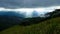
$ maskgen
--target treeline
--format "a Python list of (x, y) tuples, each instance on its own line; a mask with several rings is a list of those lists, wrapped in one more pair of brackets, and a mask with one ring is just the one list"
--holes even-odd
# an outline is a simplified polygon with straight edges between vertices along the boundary
[(51, 15), (48, 17), (52, 18), (53, 17), (59, 17), (60, 15), (60, 9), (56, 9), (55, 11), (47, 13), (46, 15)]

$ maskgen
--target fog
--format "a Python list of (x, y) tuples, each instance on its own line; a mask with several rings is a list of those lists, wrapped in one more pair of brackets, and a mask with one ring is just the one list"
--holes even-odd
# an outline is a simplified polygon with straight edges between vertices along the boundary
[(1, 7), (0, 10), (1, 11), (5, 11), (9, 12), (10, 11), (15, 11), (13, 12), (24, 14), (25, 12), (26, 15), (24, 16), (28, 17), (32, 17), (32, 12), (35, 11), (37, 12), (40, 17), (40, 14), (45, 14), (45, 13), (54, 11), (56, 9), (60, 9), (60, 6), (52, 6), (50, 7), (44, 7), (32, 8), (19, 8), (13, 9)]

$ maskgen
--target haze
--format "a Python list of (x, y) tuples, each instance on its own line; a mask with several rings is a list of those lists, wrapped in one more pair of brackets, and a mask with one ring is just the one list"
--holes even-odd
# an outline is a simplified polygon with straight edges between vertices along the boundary
[(60, 9), (60, 6), (52, 6), (50, 7), (44, 7), (32, 8), (16, 8), (16, 9), (4, 8), (2, 8), (1, 6), (0, 11), (8, 11), (6, 12), (13, 11), (19, 13), (23, 13), (21, 14), (26, 13), (26, 16), (31, 17), (33, 11), (34, 11), (38, 12), (39, 16), (41, 14), (45, 14), (47, 12), (51, 12), (55, 10), (56, 9)]

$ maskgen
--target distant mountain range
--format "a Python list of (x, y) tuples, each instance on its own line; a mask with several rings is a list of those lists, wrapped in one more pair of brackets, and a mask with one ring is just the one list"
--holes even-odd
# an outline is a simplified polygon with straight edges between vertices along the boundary
[(16, 12), (10, 11), (6, 12), (8, 11), (0, 11), (0, 16), (16, 16), (22, 18), (24, 18), (24, 15)]
[[(41, 14), (36, 11), (33, 11), (31, 14), (28, 14), (28, 17), (25, 11), (24, 13), (15, 12), (15, 11), (0, 11), (0, 15), (6, 15), (6, 16), (17, 16), (18, 17), (24, 18), (27, 17), (27, 18), (30, 18), (30, 17), (44, 17), (44, 14)], [(29, 16), (31, 16), (29, 17)]]
[(14, 12), (12, 11), (6, 12), (8, 11), (0, 11), (0, 31), (7, 28), (8, 27), (12, 27), (10, 26), (16, 25), (21, 23), (22, 19), (24, 19), (25, 16), (23, 14)]

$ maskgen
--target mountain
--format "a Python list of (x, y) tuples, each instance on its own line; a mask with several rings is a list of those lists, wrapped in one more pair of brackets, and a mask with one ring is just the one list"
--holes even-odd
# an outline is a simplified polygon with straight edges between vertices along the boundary
[(49, 17), (59, 17), (60, 15), (60, 9), (56, 9), (56, 10), (45, 14), (47, 15), (45, 16), (50, 15)]
[(12, 16), (15, 16), (23, 18), (25, 17), (23, 14), (12, 11), (0, 11), (0, 15)]
[(42, 22), (38, 22), (40, 23), (36, 22), (39, 24), (35, 24), (28, 26), (24, 26), (16, 25), (12, 27), (7, 29), (0, 32), (0, 34), (6, 34), (4, 33), (9, 34), (60, 34), (60, 17), (56, 17), (56, 18), (49, 19)]
[[(29, 25), (37, 24), (41, 22), (42, 22), (50, 19), (53, 19), (54, 17), (56, 18), (56, 17), (60, 17), (59, 15), (60, 13), (58, 12), (56, 10), (52, 12), (47, 13), (46, 16), (48, 15), (50, 15), (49, 17), (36, 17), (38, 15), (37, 12), (34, 11), (33, 13), (33, 17), (32, 18), (24, 18), (22, 16), (24, 16), (24, 14), (22, 15), (21, 14), (17, 14), (17, 13), (11, 13), (11, 12), (8, 12), (8, 13), (3, 13), (2, 16), (0, 12), (0, 31), (2, 31), (15, 25), (20, 25), (20, 26), (28, 26)], [(20, 15), (21, 15), (21, 18)], [(9, 16), (9, 15), (11, 15)], [(55, 11), (56, 11), (56, 12)], [(14, 15), (14, 16), (13, 16)], [(52, 16), (51, 16), (52, 15)], [(52, 18), (53, 17), (53, 18)]]
[(13, 12), (9, 11), (11, 12), (1, 11), (0, 12), (0, 31), (13, 26), (21, 23), (22, 19), (24, 19), (24, 15), (18, 13), (11, 11)]

